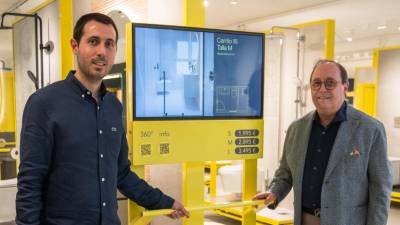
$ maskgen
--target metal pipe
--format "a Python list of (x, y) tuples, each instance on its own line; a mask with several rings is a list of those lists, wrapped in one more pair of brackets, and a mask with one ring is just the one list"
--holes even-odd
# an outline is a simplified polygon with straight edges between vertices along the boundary
[[(40, 65), (41, 73), (41, 88), (45, 87), (44, 86), (44, 76), (43, 59), (43, 54), (44, 48), (43, 43), (42, 21), (40, 17), (36, 14), (34, 14), (38, 17), (34, 17), (39, 21), (39, 26), (40, 32), (39, 31), (40, 40), (39, 38), (40, 42), (39, 40), (40, 46), (39, 44), (40, 50), (40, 57), (41, 67)], [(50, 71), (49, 72), (50, 74)]]
[(2, 65), (2, 67), (0, 67), (0, 71), (1, 70), (9, 71), (13, 69), (6, 67), (6, 64), (4, 60), (0, 60), (0, 61)]
[(38, 37), (37, 24), (37, 20), (36, 17), (34, 21), (35, 23), (35, 49), (36, 65), (36, 77), (38, 80), (39, 76), (39, 63), (38, 56), (39, 52), (37, 51), (39, 51), (38, 46)]
[(271, 34), (274, 30), (275, 29), (292, 30), (297, 31), (297, 61), (296, 76), (300, 85), (297, 85), (296, 90), (296, 101), (295, 99), (296, 106), (296, 117), (294, 118), (298, 119), (299, 117), (299, 112), (301, 108), (302, 98), (301, 90), (303, 87), (303, 81), (300, 77), (300, 42), (305, 39), (303, 39), (301, 34), (301, 30), (297, 28), (292, 27), (274, 26), (273, 26), (271, 30)]
[[(283, 62), (283, 53), (284, 35), (282, 34), (276, 34), (272, 32), (269, 33), (271, 34), (266, 35), (266, 38), (271, 39), (279, 39), (280, 41), (280, 49), (279, 78), (279, 97), (278, 95), (279, 103), (278, 110), (278, 115), (280, 115), (283, 110), (283, 106), (281, 98), (283, 90), (281, 87), (283, 86), (282, 74)], [(281, 143), (282, 137), (281, 139), (282, 127), (282, 119), (278, 119), (278, 142), (277, 161), (280, 161), (281, 153), (281, 147), (282, 147)]]
[[(0, 27), (4, 27), (3, 22), (4, 24), (4, 18), (7, 16), (13, 16), (30, 17), (35, 19), (35, 50), (36, 70), (36, 76), (38, 80), (39, 76), (39, 60), (38, 51), (40, 50), (40, 68), (41, 73), (40, 76), (41, 82), (41, 86), (40, 88), (44, 87), (44, 80), (43, 59), (43, 51), (45, 47), (43, 46), (42, 33), (42, 21), (40, 17), (36, 14), (27, 14), (19, 13), (7, 12), (2, 14)], [(37, 29), (39, 23), (39, 45), (38, 42), (38, 33)]]

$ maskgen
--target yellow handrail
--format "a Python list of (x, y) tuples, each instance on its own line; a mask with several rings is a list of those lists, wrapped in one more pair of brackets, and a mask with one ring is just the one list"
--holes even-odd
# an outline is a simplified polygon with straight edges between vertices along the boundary
[[(189, 211), (189, 212), (194, 211), (203, 211), (216, 209), (227, 208), (240, 207), (251, 206), (260, 205), (264, 206), (264, 200), (258, 200), (256, 201), (245, 201), (229, 203), (220, 203), (209, 205), (198, 206), (188, 207), (185, 209)], [(158, 216), (163, 215), (167, 215), (171, 214), (174, 210), (170, 209), (162, 209), (160, 210), (154, 210), (144, 211), (142, 214), (143, 217)]]

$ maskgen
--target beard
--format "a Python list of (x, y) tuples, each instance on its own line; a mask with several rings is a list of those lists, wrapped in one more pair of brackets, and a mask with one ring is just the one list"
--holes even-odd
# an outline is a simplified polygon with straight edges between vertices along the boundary
[(84, 75), (86, 79), (94, 81), (101, 81), (108, 73), (111, 68), (106, 68), (106, 70), (104, 72), (95, 70), (93, 71), (90, 70), (93, 63), (103, 63), (106, 65), (107, 65), (106, 60), (102, 57), (98, 57), (89, 61), (90, 62), (85, 63), (84, 60), (80, 59), (80, 57), (78, 57), (77, 59), (79, 69), (82, 73), (83, 77)]

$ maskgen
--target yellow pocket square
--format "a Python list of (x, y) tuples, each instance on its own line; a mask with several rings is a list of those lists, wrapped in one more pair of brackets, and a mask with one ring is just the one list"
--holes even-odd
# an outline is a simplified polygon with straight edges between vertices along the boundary
[(360, 156), (360, 154), (359, 150), (358, 150), (355, 148), (353, 148), (350, 154), (350, 156), (356, 157)]

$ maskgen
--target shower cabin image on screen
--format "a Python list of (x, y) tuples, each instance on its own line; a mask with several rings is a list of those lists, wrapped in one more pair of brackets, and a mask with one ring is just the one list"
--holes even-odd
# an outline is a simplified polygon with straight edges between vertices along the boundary
[(188, 28), (142, 24), (135, 24), (133, 29), (134, 41), (133, 45), (134, 51), (133, 57), (134, 65), (134, 119), (165, 118), (180, 118), (184, 119), (199, 118), (262, 118), (262, 87), (264, 34), (255, 33), (233, 32), (193, 28)]

